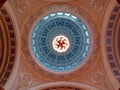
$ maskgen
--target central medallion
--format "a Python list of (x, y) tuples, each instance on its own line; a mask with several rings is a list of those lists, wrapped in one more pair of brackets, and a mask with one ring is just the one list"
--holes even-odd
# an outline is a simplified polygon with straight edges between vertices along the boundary
[(45, 67), (46, 69), (51, 71), (60, 72), (70, 71), (79, 66), (84, 61), (88, 54), (90, 46), (90, 36), (88, 30), (88, 29), (84, 23), (77, 17), (76, 16), (69, 13), (61, 12), (56, 12), (58, 13), (53, 13), (48, 15), (44, 17), (36, 24), (32, 33), (31, 40), (31, 42), (32, 50), (37, 61), (40, 65), (41, 66)]
[(62, 35), (58, 35), (60, 36), (56, 36), (53, 40), (52, 45), (53, 45), (53, 49), (57, 51), (58, 53), (62, 53), (67, 51), (70, 45), (68, 38)]

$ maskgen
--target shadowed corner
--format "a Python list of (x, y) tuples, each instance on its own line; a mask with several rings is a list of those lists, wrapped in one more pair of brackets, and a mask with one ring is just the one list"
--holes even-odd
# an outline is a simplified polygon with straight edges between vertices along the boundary
[(8, 0), (0, 0), (0, 9), (5, 2), (6, 1)]
[[(120, 5), (120, 0), (118, 0), (117, 1)], [(119, 90), (120, 90), (120, 89), (119, 88)]]
[(5, 90), (2, 85), (1, 83), (1, 79), (0, 81), (0, 90)]
[[(0, 9), (2, 7), (6, 0), (0, 0)], [(5, 90), (2, 85), (1, 80), (0, 78), (0, 90)], [(0, 55), (0, 59), (1, 61), (1, 57)], [(1, 34), (0, 36), (1, 38)], [(0, 53), (1, 55), (1, 51)], [(0, 47), (0, 49), (1, 49), (1, 48)], [(1, 73), (0, 72), (0, 74), (1, 74)]]

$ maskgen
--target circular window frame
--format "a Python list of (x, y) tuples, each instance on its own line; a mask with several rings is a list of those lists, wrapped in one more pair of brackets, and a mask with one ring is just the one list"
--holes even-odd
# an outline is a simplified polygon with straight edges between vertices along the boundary
[[(75, 70), (80, 67), (83, 67), (81, 65), (85, 64), (83, 63), (86, 62), (87, 59), (86, 58), (88, 57), (90, 49), (87, 51), (85, 52), (87, 53), (85, 57), (82, 58), (85, 58), (81, 60), (79, 64), (80, 65), (78, 65), (73, 68), (69, 70), (60, 71), (60, 70), (55, 71), (51, 69), (50, 69), (47, 67), (43, 65), (41, 64), (43, 63), (40, 63), (39, 59), (36, 57), (34, 53), (36, 53), (32, 50), (31, 49), (31, 53), (35, 61), (36, 59), (37, 61), (36, 60), (37, 64), (46, 70), (50, 72), (62, 74), (71, 72)], [(32, 27), (31, 31), (29, 37), (30, 35), (29, 39), (29, 43), (31, 43), (32, 35), (35, 30), (36, 29), (34, 28), (38, 26), (36, 24), (37, 24), (43, 19), (47, 17), (47, 19), (49, 15), (51, 15), (51, 13), (48, 13), (48, 15), (46, 15), (40, 18), (41, 19), (37, 22), (36, 23), (35, 26), (34, 27)], [(85, 28), (86, 26), (86, 30), (82, 32), (86, 33), (84, 32), (87, 31), (88, 31), (89, 34), (88, 38), (87, 35), (85, 35), (86, 39), (88, 39), (89, 36), (90, 43), (89, 44), (91, 47), (91, 42), (90, 37), (91, 37), (87, 26), (85, 24), (81, 19), (77, 19), (81, 21), (84, 26)], [(72, 14), (67, 12), (68, 13), (64, 12), (56, 12), (52, 13), (53, 14), (63, 13), (64, 14), (69, 14), (75, 18), (79, 18), (75, 16), (77, 15)], [(33, 48), (32, 47), (32, 45), (29, 45), (30, 48), (29, 49)], [(67, 16), (66, 18), (68, 18)], [(91, 48), (90, 46), (89, 48)], [(59, 16), (59, 15), (58, 14), (58, 16)], [(70, 17), (69, 16), (69, 18), (70, 18)], [(71, 18), (72, 18), (72, 17), (71, 16)], [(86, 45), (86, 47), (87, 47), (87, 46)], [(84, 55), (84, 52), (83, 53)], [(77, 61), (78, 61), (78, 60), (77, 59)]]

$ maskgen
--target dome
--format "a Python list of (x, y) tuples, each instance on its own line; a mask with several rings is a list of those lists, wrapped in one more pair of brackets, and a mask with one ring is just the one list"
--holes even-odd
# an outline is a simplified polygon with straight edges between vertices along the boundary
[(50, 70), (57, 72), (61, 72), (70, 71), (79, 66), (85, 59), (89, 51), (90, 45), (90, 37), (88, 29), (84, 22), (81, 19), (74, 15), (70, 13), (62, 12), (55, 12), (57, 13), (52, 13), (45, 16), (41, 19), (38, 22), (35, 26), (32, 32), (31, 39), (31, 43), (32, 51), (37, 61), (41, 65), (47, 69)]

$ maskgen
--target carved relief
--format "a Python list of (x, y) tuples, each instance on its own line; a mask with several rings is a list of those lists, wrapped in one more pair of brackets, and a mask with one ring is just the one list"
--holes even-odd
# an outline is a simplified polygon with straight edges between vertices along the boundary
[(102, 89), (103, 90), (108, 90), (109, 89), (110, 90), (110, 87), (107, 85), (109, 85), (105, 75), (104, 74), (101, 70), (93, 70), (95, 71), (91, 72), (90, 77), (89, 79), (92, 84)]
[(91, 10), (99, 12), (100, 11), (104, 8), (104, 0), (89, 0), (88, 5), (89, 3), (90, 7)]
[(20, 73), (19, 79), (19, 83), (16, 89), (19, 90), (20, 90), (34, 83), (36, 80), (32, 75), (31, 73), (25, 71), (25, 73), (24, 71), (21, 75)]
[(25, 86), (31, 84), (32, 80), (31, 73), (29, 73), (25, 72), (21, 74), (20, 79), (20, 80)]
[(28, 0), (19, 0), (16, 2), (16, 6), (17, 10), (21, 13), (24, 13), (29, 11), (30, 5)]
[(104, 82), (104, 77), (102, 72), (98, 71), (93, 71), (91, 74), (91, 79), (90, 77), (91, 82), (95, 84), (99, 84), (103, 82)]

